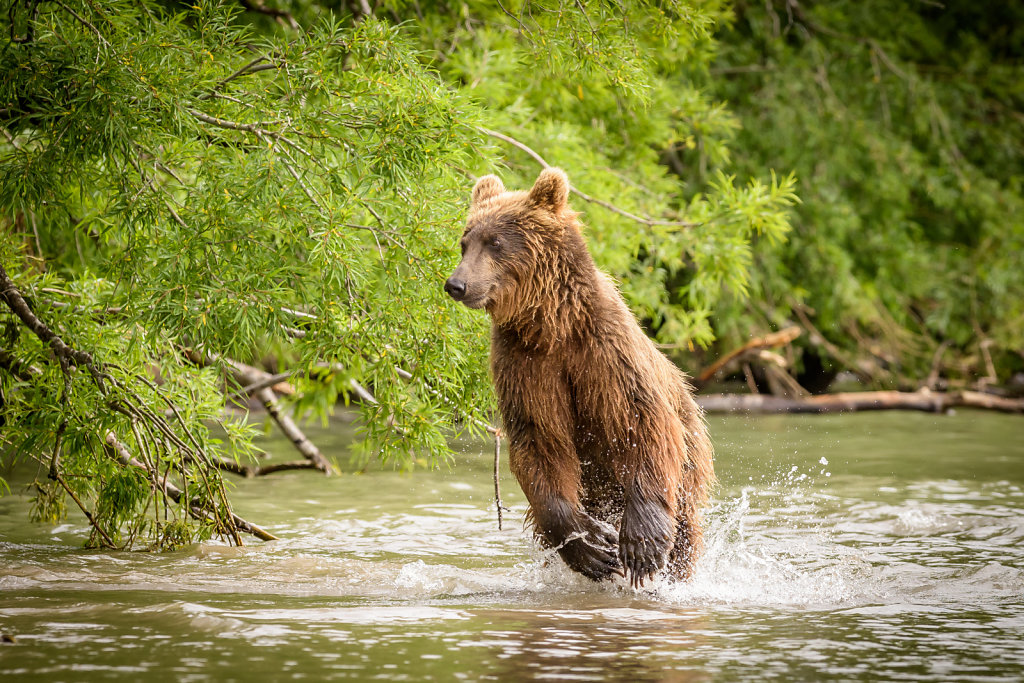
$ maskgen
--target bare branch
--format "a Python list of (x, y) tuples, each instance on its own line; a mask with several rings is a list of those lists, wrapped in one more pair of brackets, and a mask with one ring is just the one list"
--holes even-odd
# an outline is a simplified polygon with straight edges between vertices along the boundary
[(274, 473), (284, 471), (311, 469), (319, 469), (315, 463), (305, 460), (301, 461), (294, 461), (279, 463), (274, 463), (258, 467), (253, 470), (253, 476), (265, 476)]
[(498, 530), (502, 531), (503, 515), (503, 511), (508, 510), (503, 505), (500, 492), (500, 455), (501, 435), (500, 430), (495, 430), (494, 437), (494, 453), (493, 476), (496, 508), (498, 523)]
[[(274, 388), (276, 385), (284, 383), (294, 375), (294, 372), (290, 372), (281, 373), (274, 375), (268, 375), (265, 377), (234, 391), (227, 395), (226, 400), (230, 401), (236, 398), (247, 396), (265, 388)], [(285, 393), (294, 393), (289, 384), (288, 388), (292, 390)]]
[(265, 388), (258, 391), (256, 395), (261, 401), (268, 412), (298, 451), (320, 471), (327, 475), (331, 474), (332, 468), (330, 464), (315, 445), (305, 435), (290, 417), (282, 411), (276, 396), (270, 388)]
[[(267, 386), (255, 392), (256, 396), (263, 404), (268, 413), (274, 420), (300, 453), (320, 471), (328, 475), (333, 471), (332, 466), (313, 443), (305, 435), (292, 419), (281, 408), (274, 391)], [(221, 363), (228, 368), (238, 383), (246, 385), (260, 383), (267, 379), (270, 375), (262, 370), (228, 358), (220, 357), (212, 353), (203, 353), (188, 349), (187, 354), (194, 362), (209, 366)]]
[[(591, 196), (571, 186), (570, 191), (585, 201), (598, 205), (608, 210), (642, 224), (649, 226), (673, 226), (690, 228), (702, 225), (702, 223), (687, 221), (673, 221), (657, 219), (635, 214), (622, 209), (606, 201)], [(486, 128), (478, 127), (477, 130), (489, 136), (503, 141), (516, 147), (529, 155), (544, 168), (550, 168), (550, 164), (534, 150), (525, 144), (509, 136)]]
[(872, 391), (839, 393), (796, 398), (761, 394), (703, 395), (697, 397), (698, 404), (707, 412), (794, 413), (811, 413), (816, 414), (861, 411), (894, 410), (906, 410), (939, 413), (958, 407), (969, 407), (1016, 414), (1024, 414), (1024, 399), (1013, 399), (972, 391), (961, 391), (944, 393), (922, 390), (914, 392), (894, 391)]

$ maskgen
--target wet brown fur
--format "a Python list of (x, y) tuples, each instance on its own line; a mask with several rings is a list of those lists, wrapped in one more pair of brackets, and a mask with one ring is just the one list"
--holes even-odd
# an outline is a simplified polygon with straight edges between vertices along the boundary
[(568, 208), (568, 179), (559, 169), (546, 169), (529, 192), (507, 192), (495, 175), (482, 178), (476, 185), (463, 239), (463, 260), (451, 277), (466, 282), (464, 304), (486, 308), (492, 318), (491, 368), (510, 449), (510, 464), (530, 503), (530, 518), (543, 541), (558, 551), (570, 567), (596, 580), (624, 572), (636, 586), (664, 567), (671, 577), (687, 579), (703, 546), (700, 513), (714, 479), (712, 449), (700, 408), (695, 404), (687, 377), (649, 341), (612, 282), (596, 268), (581, 234), (577, 214)]

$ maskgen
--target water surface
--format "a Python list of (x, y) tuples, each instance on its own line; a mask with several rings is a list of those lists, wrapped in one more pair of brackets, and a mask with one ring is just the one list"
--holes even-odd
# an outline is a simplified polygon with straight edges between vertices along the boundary
[[(0, 632), (14, 636), (16, 643), (0, 645), (0, 677), (16, 681), (173, 680), (580, 680), (671, 681), (752, 679), (1021, 680), (1024, 675), (1024, 429), (1022, 418), (965, 411), (948, 416), (890, 413), (835, 416), (712, 417), (720, 484), (708, 513), (707, 552), (692, 583), (632, 589), (621, 583), (594, 584), (573, 574), (536, 547), (522, 525), (523, 497), (507, 471), (501, 485), (510, 508), (503, 531), (497, 529), (487, 446), (463, 445), (451, 470), (405, 474), (378, 471), (328, 478), (301, 471), (237, 483), (236, 509), (283, 539), (234, 549), (212, 542), (165, 554), (99, 552), (80, 548), (88, 529), (80, 517), (55, 527), (28, 523), (26, 498), (0, 497)], [(310, 434), (327, 451), (344, 460), (348, 428)], [(267, 444), (281, 458), (293, 459), (285, 442)]]

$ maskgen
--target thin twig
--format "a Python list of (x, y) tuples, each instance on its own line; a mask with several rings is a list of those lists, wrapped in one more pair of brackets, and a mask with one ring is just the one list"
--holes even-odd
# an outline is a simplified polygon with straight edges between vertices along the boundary
[[(585, 201), (598, 205), (608, 210), (642, 224), (649, 226), (674, 226), (688, 228), (699, 226), (703, 223), (688, 221), (673, 221), (657, 219), (635, 214), (620, 208), (606, 201), (591, 196), (570, 185), (570, 191)], [(503, 141), (514, 146), (528, 154), (544, 168), (551, 168), (550, 164), (534, 150), (525, 144), (505, 134), (481, 127), (476, 127), (479, 131), (487, 135)]]
[[(113, 454), (113, 458), (123, 465), (137, 468), (147, 472), (146, 466), (134, 458), (113, 432), (107, 432), (104, 440)], [(229, 511), (229, 518), (232, 524), (228, 531), (242, 530), (266, 541), (279, 539), (275, 536)], [(159, 487), (176, 503), (180, 503), (184, 493), (171, 483), (164, 480)], [(190, 514), (197, 519), (217, 522), (209, 517), (209, 511), (186, 500), (187, 507)], [(242, 544), (238, 538), (238, 545)]]
[(494, 481), (495, 503), (497, 513), (498, 525), (498, 530), (502, 531), (503, 513), (504, 508), (501, 497), (499, 479), (500, 481), (500, 456), (501, 434), (500, 430), (495, 430), (494, 437), (494, 460), (493, 475)]
[(72, 15), (75, 19), (93, 31), (104, 45), (109, 48), (111, 47), (109, 42), (105, 38), (96, 26), (80, 15), (71, 8), (59, 0), (52, 0), (56, 4)]
[(198, 99), (208, 99), (214, 96), (225, 85), (236, 78), (259, 71), (277, 68), (275, 64), (263, 64), (268, 61), (269, 57), (265, 55), (261, 55), (227, 77), (218, 82), (210, 92), (199, 95)]
[(268, 375), (265, 377), (234, 391), (227, 395), (226, 401), (230, 401), (236, 398), (244, 397), (262, 389), (275, 386), (291, 378), (295, 373), (290, 371), (273, 375)]
[(99, 533), (107, 547), (116, 550), (117, 546), (105, 531), (102, 529), (92, 513), (88, 510), (79, 498), (69, 486), (61, 475), (54, 473), (52, 478), (60, 484), (77, 505), (86, 517), (92, 527)]

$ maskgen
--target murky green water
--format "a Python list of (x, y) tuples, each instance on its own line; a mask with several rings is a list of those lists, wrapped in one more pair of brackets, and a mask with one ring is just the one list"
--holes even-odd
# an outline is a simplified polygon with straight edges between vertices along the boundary
[[(0, 498), (0, 631), (17, 639), (0, 647), (0, 679), (16, 681), (173, 680), (602, 680), (653, 681), (798, 679), (925, 680), (1021, 680), (1024, 676), (1024, 419), (962, 411), (949, 417), (895, 413), (818, 417), (712, 418), (721, 483), (709, 514), (708, 551), (693, 583), (635, 591), (623, 585), (594, 585), (545, 560), (522, 527), (523, 498), (509, 476), (502, 482), (512, 518), (499, 533), (491, 504), (490, 455), (468, 447), (452, 471), (408, 475), (380, 472), (326, 479), (304, 471), (238, 483), (238, 511), (283, 537), (280, 542), (238, 549), (208, 544), (169, 555), (99, 553), (80, 549), (86, 526), (77, 519), (55, 528), (28, 524), (24, 498)], [(339, 451), (346, 434), (332, 436)]]

